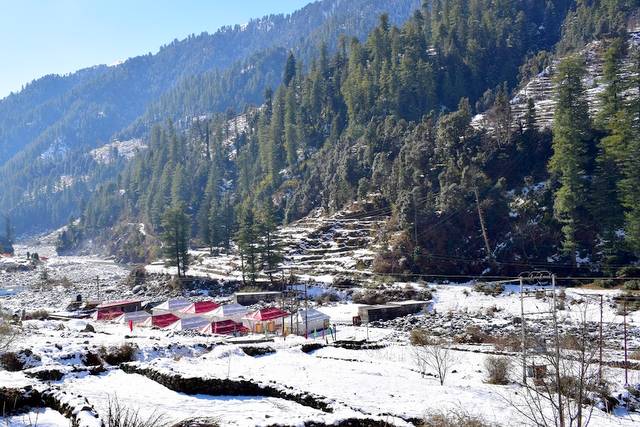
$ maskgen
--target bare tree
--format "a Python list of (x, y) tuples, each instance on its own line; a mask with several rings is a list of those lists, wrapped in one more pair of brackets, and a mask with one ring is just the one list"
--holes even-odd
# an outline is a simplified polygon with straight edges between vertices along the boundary
[(0, 312), (0, 354), (8, 351), (17, 340), (20, 335), (19, 330), (17, 326), (11, 324), (7, 316)]
[(516, 398), (510, 396), (505, 399), (522, 416), (537, 426), (574, 427), (588, 427), (594, 407), (593, 397), (605, 387), (604, 380), (599, 377), (597, 359), (597, 339), (588, 332), (587, 311), (588, 301), (573, 306), (580, 310), (577, 322), (578, 329), (573, 338), (569, 347), (563, 345), (557, 321), (554, 315), (552, 337), (547, 347), (529, 361), (541, 368), (532, 380), (519, 383), (525, 393), (519, 393)]
[(444, 384), (447, 374), (457, 361), (454, 353), (442, 340), (432, 340), (428, 345), (414, 345), (414, 357), (420, 373), (425, 376), (430, 369), (434, 371), (442, 386)]

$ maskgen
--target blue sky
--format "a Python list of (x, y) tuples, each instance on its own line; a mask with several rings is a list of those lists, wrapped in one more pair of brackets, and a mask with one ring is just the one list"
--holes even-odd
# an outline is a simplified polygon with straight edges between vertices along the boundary
[(25, 84), (38, 77), (52, 73), (64, 74), (85, 67), (98, 64), (109, 64), (134, 56), (157, 51), (160, 46), (193, 33), (212, 32), (224, 25), (242, 24), (253, 18), (273, 13), (290, 13), (308, 4), (310, 0), (0, 0), (0, 98), (20, 89)]

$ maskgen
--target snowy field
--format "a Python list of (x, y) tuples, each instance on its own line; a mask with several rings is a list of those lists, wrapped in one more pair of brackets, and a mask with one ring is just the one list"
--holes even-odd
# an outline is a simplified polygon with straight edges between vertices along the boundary
[[(409, 284), (415, 288), (432, 291), (428, 312), (358, 327), (350, 325), (361, 304), (351, 303), (345, 291), (335, 291), (343, 300), (315, 307), (331, 317), (331, 323), (337, 325), (337, 341), (367, 341), (371, 346), (360, 349), (341, 348), (320, 333), (316, 338), (272, 337), (264, 343), (264, 335), (251, 335), (242, 339), (138, 327), (130, 331), (126, 325), (88, 320), (31, 320), (23, 322), (23, 335), (13, 348), (25, 362), (22, 370), (15, 372), (0, 370), (0, 387), (18, 388), (55, 389), (84, 402), (102, 417), (107, 412), (110, 400), (117, 400), (143, 417), (160, 416), (170, 425), (194, 416), (210, 418), (222, 425), (246, 426), (299, 425), (334, 425), (346, 420), (393, 425), (413, 425), (433, 412), (463, 411), (482, 417), (488, 425), (530, 425), (514, 407), (514, 400), (523, 395), (519, 384), (497, 385), (487, 384), (486, 358), (497, 350), (492, 343), (458, 342), (452, 339), (474, 325), (490, 338), (519, 333), (520, 287), (508, 284), (502, 294), (493, 297), (474, 290), (473, 284)], [(34, 271), (0, 272), (0, 287), (6, 291), (0, 302), (2, 307), (17, 311), (25, 308), (58, 311), (77, 294), (95, 298), (99, 292), (94, 278), (99, 275), (101, 296), (114, 299), (134, 295), (123, 282), (130, 270), (110, 261), (92, 257), (57, 257), (43, 250), (51, 257), (45, 264), (47, 273), (58, 280), (66, 277), (71, 284), (41, 287), (42, 266)], [(605, 374), (613, 396), (624, 395), (622, 318), (613, 299), (620, 291), (564, 288), (564, 307), (557, 316), (562, 331), (570, 335), (584, 318), (593, 334), (597, 334), (600, 317), (600, 294), (603, 298)], [(416, 361), (416, 350), (409, 342), (409, 332), (419, 326), (449, 340), (453, 360), (443, 386), (430, 370), (423, 375)], [(185, 381), (228, 381), (277, 391), (263, 394), (193, 393), (163, 382), (165, 377), (177, 377)], [(126, 344), (135, 348), (135, 372), (107, 363), (104, 371), (90, 372), (88, 356)], [(2, 423), (9, 426), (69, 426), (70, 420), (52, 409), (35, 408), (27, 412), (4, 417)], [(640, 426), (640, 414), (619, 406), (610, 414), (595, 407), (589, 426)], [(528, 326), (540, 332), (549, 332), (550, 297), (525, 298)], [(236, 277), (227, 268), (235, 262), (232, 257), (219, 264), (201, 252), (202, 261), (193, 272), (227, 280)], [(640, 311), (627, 315), (629, 354), (640, 348)], [(498, 349), (500, 356), (513, 360), (512, 379), (519, 377), (518, 354)], [(331, 279), (309, 288), (312, 298), (330, 289)], [(640, 369), (629, 369), (629, 385), (640, 384)], [(265, 355), (250, 355), (248, 347), (269, 347)], [(146, 267), (149, 272), (166, 273), (165, 267), (159, 264)], [(302, 351), (305, 344), (316, 344), (317, 349)], [(19, 256), (31, 247), (18, 247)], [(60, 378), (46, 376), (54, 370)]]

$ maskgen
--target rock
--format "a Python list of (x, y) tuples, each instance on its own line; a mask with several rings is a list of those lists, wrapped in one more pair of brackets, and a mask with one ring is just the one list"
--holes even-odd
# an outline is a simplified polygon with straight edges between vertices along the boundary
[(87, 323), (82, 331), (82, 332), (86, 332), (95, 333), (95, 329), (91, 324)]

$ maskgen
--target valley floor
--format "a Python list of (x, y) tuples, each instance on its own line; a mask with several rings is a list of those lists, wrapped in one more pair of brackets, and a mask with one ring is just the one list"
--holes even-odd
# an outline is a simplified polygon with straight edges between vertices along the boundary
[[(131, 332), (127, 325), (87, 320), (24, 320), (24, 334), (14, 347), (26, 365), (19, 372), (0, 371), (0, 387), (17, 388), (31, 386), (40, 391), (56, 390), (79, 411), (90, 414), (80, 418), (80, 425), (93, 426), (98, 422), (94, 415), (104, 417), (114, 399), (145, 417), (158, 416), (170, 425), (193, 417), (207, 418), (223, 425), (247, 426), (294, 425), (338, 425), (349, 420), (357, 425), (414, 425), (429, 414), (455, 411), (480, 416), (490, 425), (531, 425), (516, 409), (523, 395), (521, 385), (488, 385), (485, 359), (493, 352), (513, 361), (513, 379), (519, 376), (518, 354), (488, 343), (458, 342), (450, 345), (454, 360), (442, 387), (431, 369), (421, 375), (409, 337), (411, 329), (420, 326), (437, 335), (450, 338), (462, 335), (473, 325), (489, 338), (519, 333), (520, 300), (517, 286), (509, 286), (497, 297), (475, 291), (472, 285), (429, 284), (425, 286), (434, 294), (427, 313), (356, 327), (350, 323), (359, 306), (346, 299), (316, 308), (330, 315), (337, 328), (337, 341), (367, 341), (371, 345), (358, 349), (346, 349), (320, 334), (315, 338), (254, 336), (235, 338), (135, 327)], [(134, 295), (122, 282), (129, 270), (98, 258), (52, 256), (46, 264), (49, 274), (59, 278), (67, 276), (72, 285), (40, 286), (41, 270), (16, 273), (0, 273), (0, 282), (5, 292), (0, 304), (10, 310), (59, 309), (77, 293), (94, 296), (98, 289), (92, 276), (101, 275), (101, 295), (115, 299)], [(624, 387), (622, 319), (613, 300), (618, 291), (566, 289), (566, 306), (559, 316), (561, 329), (570, 335), (584, 315), (592, 332), (597, 333), (600, 314), (598, 303), (582, 303), (591, 300), (583, 294), (604, 295), (604, 371), (614, 398), (629, 397)], [(12, 426), (68, 426), (69, 420), (53, 409), (40, 408), (5, 417), (2, 422)], [(91, 371), (88, 355), (130, 344), (136, 349), (134, 363), (106, 366), (104, 371)], [(594, 407), (589, 426), (631, 426), (640, 424), (640, 415), (619, 404), (611, 414)], [(549, 301), (543, 297), (525, 299), (531, 330), (543, 335), (549, 331), (548, 315)], [(630, 353), (640, 348), (640, 312), (626, 316)], [(629, 372), (628, 383), (640, 388), (640, 371), (636, 360)], [(315, 285), (314, 291), (317, 295), (329, 289), (329, 283)], [(264, 348), (265, 355), (255, 356), (255, 348)]]

